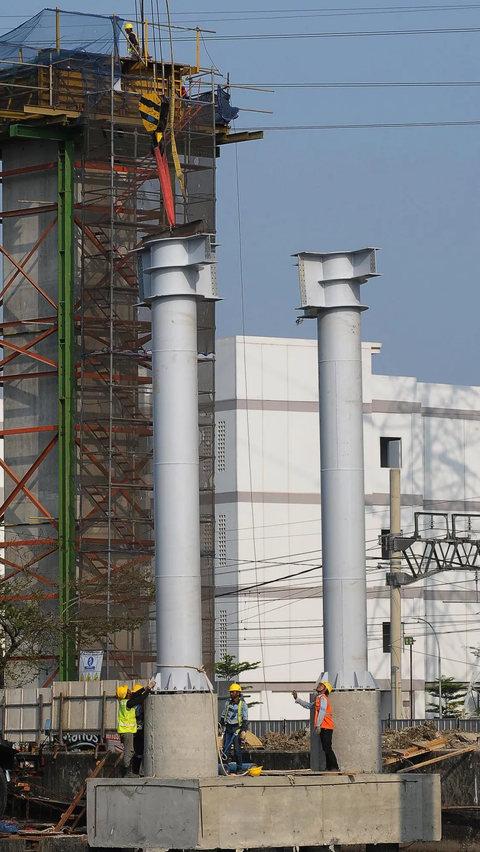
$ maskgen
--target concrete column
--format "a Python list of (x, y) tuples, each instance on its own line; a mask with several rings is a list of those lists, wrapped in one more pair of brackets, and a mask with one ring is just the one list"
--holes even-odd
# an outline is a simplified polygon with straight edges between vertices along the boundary
[(145, 703), (145, 741), (144, 772), (146, 776), (168, 779), (212, 778), (218, 775), (218, 758), (216, 741), (217, 717), (215, 703), (217, 698), (209, 693), (161, 693), (150, 696)]

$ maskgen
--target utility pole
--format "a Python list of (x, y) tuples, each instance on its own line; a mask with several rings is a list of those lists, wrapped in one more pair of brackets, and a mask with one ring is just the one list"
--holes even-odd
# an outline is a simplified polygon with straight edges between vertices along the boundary
[[(394, 719), (402, 718), (402, 682), (401, 659), (402, 649), (401, 586), (396, 581), (401, 569), (401, 552), (395, 551), (390, 554), (390, 567), (391, 577), (390, 588), (391, 662), (391, 712)], [(400, 466), (390, 468), (390, 537), (399, 536), (401, 532), (401, 477)]]
[(413, 692), (413, 645), (415, 641), (413, 637), (405, 637), (404, 644), (409, 647), (410, 663), (410, 672), (409, 670), (410, 678), (410, 720), (413, 720), (414, 709)]

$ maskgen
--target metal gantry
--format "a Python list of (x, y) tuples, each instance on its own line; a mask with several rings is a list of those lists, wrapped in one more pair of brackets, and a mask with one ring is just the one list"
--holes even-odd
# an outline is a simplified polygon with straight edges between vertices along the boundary
[(390, 535), (386, 536), (388, 548), (391, 552), (401, 551), (403, 563), (401, 572), (387, 572), (387, 584), (408, 585), (419, 580), (424, 579), (444, 571), (455, 570), (478, 570), (480, 566), (480, 514), (472, 513), (441, 513), (415, 512), (414, 517), (414, 534), (410, 536), (400, 536)]

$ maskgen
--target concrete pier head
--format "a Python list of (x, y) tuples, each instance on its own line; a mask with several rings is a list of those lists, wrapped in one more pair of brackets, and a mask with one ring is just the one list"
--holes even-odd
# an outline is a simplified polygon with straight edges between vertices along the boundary
[(151, 695), (145, 703), (145, 742), (144, 769), (145, 775), (163, 779), (188, 778), (198, 779), (218, 776), (218, 757), (216, 739), (217, 724), (216, 715), (216, 700), (209, 692), (197, 693), (177, 693), (159, 693)]
[(418, 840), (441, 840), (440, 780), (438, 776), (404, 775), (315, 776), (289, 776), (171, 780), (151, 778), (139, 779), (94, 779), (87, 784), (88, 843), (93, 847), (183, 848), (196, 850), (271, 848), (281, 847), (408, 843)]

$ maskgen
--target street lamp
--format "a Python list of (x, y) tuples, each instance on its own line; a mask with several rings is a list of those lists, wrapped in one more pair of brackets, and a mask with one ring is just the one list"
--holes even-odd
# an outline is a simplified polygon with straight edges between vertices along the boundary
[(442, 683), (441, 662), (441, 658), (440, 645), (438, 637), (435, 629), (431, 623), (427, 619), (417, 616), (415, 620), (425, 622), (431, 629), (434, 635), (437, 644), (438, 658), (438, 668), (439, 690), (439, 718), (442, 718)]

